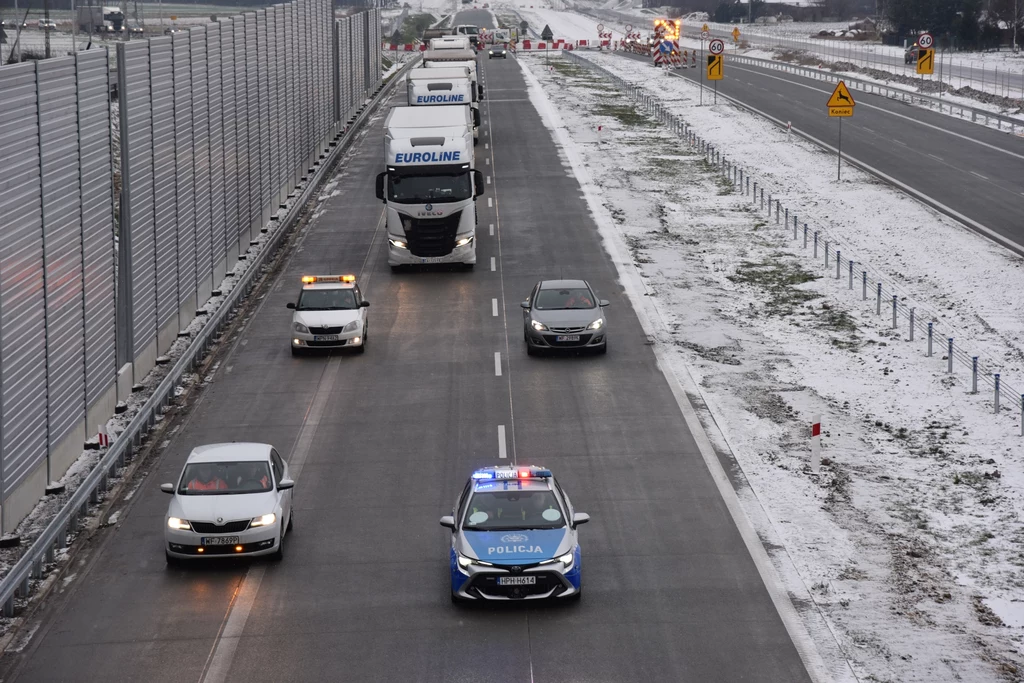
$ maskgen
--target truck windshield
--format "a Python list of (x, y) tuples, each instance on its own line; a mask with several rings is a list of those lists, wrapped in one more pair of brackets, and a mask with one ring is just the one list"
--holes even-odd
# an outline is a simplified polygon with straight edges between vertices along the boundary
[(473, 194), (469, 171), (456, 173), (432, 175), (389, 175), (388, 201), (401, 203), (439, 203), (463, 201), (472, 198)]
[(479, 32), (477, 27), (473, 26), (472, 27), (466, 26), (460, 27), (460, 33), (467, 35), (474, 35), (472, 36), (478, 35)]

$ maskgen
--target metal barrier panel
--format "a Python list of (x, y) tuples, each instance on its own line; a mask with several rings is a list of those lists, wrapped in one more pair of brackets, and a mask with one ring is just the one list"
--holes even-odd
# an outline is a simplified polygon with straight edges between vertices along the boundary
[(237, 220), (234, 232), (228, 235), (229, 240), (238, 244), (238, 254), (244, 253), (246, 245), (239, 244), (239, 238), (244, 233), (248, 237), (249, 221), (249, 158), (252, 139), (249, 127), (247, 68), (248, 63), (246, 39), (246, 16), (235, 19), (234, 26), (235, 112), (234, 124), (236, 129), (235, 145), (236, 149), (236, 192), (233, 198), (229, 197), (229, 201), (234, 201)]
[(306, 177), (307, 163), (313, 134), (312, 125), (312, 111), (313, 101), (310, 74), (310, 60), (307, 55), (310, 48), (308, 3), (304, 0), (295, 0), (297, 24), (297, 53), (296, 58), (299, 68), (299, 96), (302, 104), (300, 113), (301, 119), (301, 134), (299, 140), (299, 148), (298, 169), (300, 177)]
[[(238, 151), (236, 140), (238, 135), (236, 109), (236, 57), (234, 20), (225, 20), (220, 23), (222, 31), (221, 36), (221, 91), (222, 95), (223, 163), (225, 219), (224, 241), (219, 250), (215, 244), (214, 255), (219, 251), (237, 257), (236, 249), (239, 220), (237, 196), (238, 190)], [(229, 258), (227, 265), (228, 270), (233, 266), (234, 258)]]
[[(171, 346), (166, 327), (178, 313), (177, 252), (177, 217), (174, 85), (172, 36), (164, 36), (150, 39), (150, 63), (153, 122), (154, 208), (156, 291), (157, 352), (162, 355)], [(143, 369), (150, 364), (143, 363)]]
[(288, 165), (290, 177), (289, 186), (289, 192), (299, 184), (301, 176), (300, 167), (302, 163), (301, 137), (303, 129), (300, 110), (302, 106), (301, 91), (298, 35), (299, 31), (298, 16), (298, 6), (296, 2), (286, 4), (287, 18), (286, 17), (287, 34), (288, 100), (288, 120), (290, 158)]
[(285, 164), (286, 120), (283, 115), (286, 107), (283, 59), (281, 57), (284, 50), (284, 13), (282, 5), (274, 5), (268, 12), (268, 49), (273, 56), (269, 63), (270, 87), (269, 93), (271, 138), (270, 139), (272, 204), (271, 213), (276, 213), (286, 194), (287, 169)]
[[(81, 227), (83, 250), (83, 286), (85, 337), (85, 406), (87, 411), (94, 406), (116, 381), (115, 332), (115, 253), (113, 215), (111, 143), (111, 119), (109, 97), (109, 61), (105, 49), (75, 54), (77, 77), (78, 140), (80, 149)], [(87, 430), (95, 425), (86, 424)]]
[(0, 70), (0, 157), (5, 167), (0, 179), (0, 214), (5, 221), (4, 239), (0, 245), (0, 406), (0, 477), (2, 481), (0, 500), (6, 501), (11, 492), (45, 459), (47, 453), (45, 347), (45, 329), (43, 275), (43, 234), (38, 97), (34, 62), (8, 66)]
[(224, 101), (222, 38), (223, 30), (221, 24), (213, 24), (207, 27), (207, 48), (209, 99), (209, 118), (210, 136), (209, 140), (210, 176), (210, 263), (213, 274), (213, 285), (216, 286), (224, 274), (223, 262), (226, 249), (226, 207), (225, 203), (227, 175), (225, 171), (225, 152)]
[(119, 309), (124, 307), (130, 327), (118, 330), (129, 335), (126, 362), (134, 361), (156, 335), (156, 274), (155, 265), (153, 121), (150, 68), (150, 43), (145, 42), (118, 44), (119, 70), (119, 95), (121, 126), (122, 207), (119, 242), (120, 263), (119, 272), (125, 275), (119, 279)]
[[(248, 240), (254, 239), (259, 230), (259, 223), (262, 212), (260, 157), (261, 153), (260, 144), (259, 55), (257, 40), (257, 15), (253, 12), (244, 14), (245, 38), (246, 84), (245, 91), (248, 153), (246, 178), (248, 192), (240, 197), (244, 202), (244, 223), (242, 227), (243, 239)], [(241, 247), (249, 246), (243, 242)]]
[(257, 53), (259, 57), (259, 88), (260, 152), (259, 158), (260, 176), (258, 226), (263, 226), (269, 221), (271, 203), (274, 198), (274, 188), (272, 187), (270, 109), (271, 102), (269, 89), (270, 81), (269, 65), (273, 60), (269, 44), (268, 10), (257, 10)]
[[(75, 427), (81, 428), (84, 412), (84, 330), (80, 168), (77, 114), (77, 87), (74, 57), (37, 61), (39, 148), (41, 158), (44, 284), (45, 290), (45, 336), (40, 340), (45, 346), (48, 454), (52, 452)], [(65, 467), (56, 467), (61, 473)]]
[(193, 123), (193, 98), (194, 86), (192, 80), (191, 46), (192, 36), (191, 31), (177, 33), (172, 36), (173, 62), (176, 181), (176, 215), (177, 297), (176, 306), (180, 318), (179, 329), (187, 326), (196, 309), (196, 201), (194, 164), (195, 142)]
[(213, 272), (211, 178), (212, 131), (211, 120), (211, 65), (207, 57), (208, 43), (208, 32), (206, 26), (193, 28), (189, 31), (192, 96), (193, 151), (194, 155), (194, 183), (195, 279), (197, 290), (196, 304), (201, 305), (208, 299), (213, 286), (212, 276)]

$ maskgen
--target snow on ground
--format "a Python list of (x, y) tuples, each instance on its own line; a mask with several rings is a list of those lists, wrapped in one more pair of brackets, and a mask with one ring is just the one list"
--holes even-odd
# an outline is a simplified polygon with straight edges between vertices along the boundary
[[(808, 623), (820, 613), (830, 628), (810, 630), (825, 653), (833, 636), (843, 656), (826, 664), (839, 675), (848, 659), (859, 680), (940, 681), (1020, 680), (1024, 665), (1020, 594), (1024, 579), (1024, 532), (1019, 522), (1024, 503), (1024, 451), (1015, 414), (992, 415), (991, 399), (970, 395), (963, 368), (948, 376), (941, 355), (926, 359), (920, 338), (912, 344), (841, 279), (838, 283), (791, 236), (663, 126), (638, 111), (606, 81), (568, 61), (523, 55), (520, 61), (540, 80), (565, 124), (566, 158), (580, 158), (594, 183), (587, 192), (605, 243), (624, 240), (634, 261), (619, 268), (639, 270), (648, 296), (638, 296), (637, 308), (654, 306), (655, 346), (670, 349), (672, 372), (694, 378), (716, 429), (721, 429), (751, 488), (742, 498), (752, 520), (766, 519), (761, 537), (781, 539), (769, 552), (781, 576), (788, 562), (799, 572), (786, 583), (791, 595), (814, 598), (796, 603)], [(1024, 285), (1022, 261), (864, 175), (847, 168), (843, 182), (835, 183), (835, 159), (729, 105), (697, 107), (698, 88), (609, 53), (585, 56), (646, 88), (731, 159), (736, 159), (817, 230), (827, 224), (831, 235), (888, 281), (896, 280), (908, 301), (935, 310), (939, 326), (959, 327), (966, 347), (980, 349), (1005, 366), (1006, 377), (1024, 378), (1024, 319), (1018, 295)], [(808, 474), (808, 425), (820, 413), (823, 427), (821, 475)]]

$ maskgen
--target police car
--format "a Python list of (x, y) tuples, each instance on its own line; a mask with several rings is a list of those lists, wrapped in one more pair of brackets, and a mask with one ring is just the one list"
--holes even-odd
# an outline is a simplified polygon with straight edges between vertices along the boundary
[(452, 601), (542, 599), (546, 598), (577, 599), (581, 596), (581, 557), (577, 534), (578, 526), (589, 521), (589, 514), (574, 511), (569, 500), (548, 469), (532, 466), (501, 466), (485, 468), (474, 472), (457, 501), (452, 515), (442, 517), (439, 524), (451, 530), (450, 568)]
[(302, 288), (297, 302), (288, 302), (287, 307), (294, 310), (291, 334), (291, 349), (293, 356), (316, 348), (352, 348), (361, 353), (365, 351), (367, 335), (367, 309), (369, 302), (363, 299), (354, 275), (307, 275), (302, 277)]

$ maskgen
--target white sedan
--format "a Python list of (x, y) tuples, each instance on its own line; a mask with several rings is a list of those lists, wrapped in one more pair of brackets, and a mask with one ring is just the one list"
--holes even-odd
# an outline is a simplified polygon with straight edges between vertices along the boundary
[(167, 562), (210, 556), (241, 555), (272, 555), (274, 560), (282, 558), (284, 537), (292, 526), (292, 490), (295, 482), (290, 478), (287, 464), (271, 445), (258, 443), (223, 443), (196, 447), (189, 456), (177, 483), (162, 483), (161, 490), (173, 496), (168, 507), (164, 526)]

